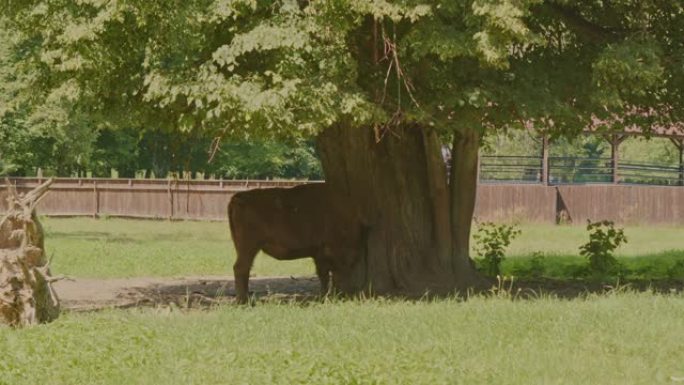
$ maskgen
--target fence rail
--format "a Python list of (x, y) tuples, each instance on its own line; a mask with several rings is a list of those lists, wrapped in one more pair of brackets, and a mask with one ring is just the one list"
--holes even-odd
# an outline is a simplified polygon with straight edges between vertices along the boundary
[[(482, 183), (478, 187), (475, 215), (478, 220), (553, 223), (564, 222), (585, 223), (587, 219), (598, 220), (607, 219), (622, 223), (665, 224), (684, 225), (684, 187), (600, 184), (548, 186), (538, 183)], [(57, 179), (48, 195), (39, 205), (38, 210), (44, 216), (103, 216), (160, 219), (227, 220), (226, 208), (233, 195), (237, 192), (255, 188), (288, 187), (308, 182), (297, 181), (225, 181), (147, 180), (96, 179)], [(31, 178), (17, 178), (9, 180), (20, 192), (27, 191), (40, 184), (45, 179)], [(0, 181), (0, 213), (6, 211), (6, 186)]]
[[(482, 156), (480, 162), (480, 182), (485, 183), (538, 183), (550, 185), (584, 184), (599, 183), (654, 185), (677, 186), (684, 186), (684, 166), (680, 167), (663, 164), (652, 164), (632, 162), (619, 163), (614, 167), (613, 158), (548, 157), (545, 170), (544, 157), (524, 156)], [(546, 174), (548, 179), (543, 179)]]
[[(236, 192), (257, 188), (278, 187), (290, 187), (303, 183), (302, 181), (225, 180), (184, 180), (88, 179), (57, 178), (51, 188), (51, 192), (39, 205), (40, 214), (51, 216), (116, 216), (120, 217), (213, 220), (226, 220), (226, 206)], [(28, 191), (46, 180), (37, 178), (14, 178), (9, 181), (16, 185), (19, 192)], [(6, 211), (5, 186), (3, 181), (0, 185), (0, 211)]]

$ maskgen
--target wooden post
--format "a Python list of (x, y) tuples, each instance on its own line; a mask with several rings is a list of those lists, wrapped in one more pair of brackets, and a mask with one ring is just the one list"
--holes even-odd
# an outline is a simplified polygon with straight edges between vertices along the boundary
[(542, 161), (541, 168), (542, 166), (541, 175), (541, 180), (540, 180), (543, 185), (549, 185), (549, 140), (547, 134), (543, 134), (542, 141)]
[(173, 220), (174, 214), (174, 201), (172, 187), (172, 181), (170, 178), (167, 183), (167, 189), (169, 206), (168, 219), (169, 221)]
[(619, 179), (619, 147), (622, 142), (626, 139), (627, 135), (618, 135), (614, 134), (606, 138), (611, 145), (611, 153), (612, 183), (614, 184), (618, 184), (620, 180)]
[(677, 148), (679, 152), (679, 175), (678, 186), (684, 186), (684, 138), (669, 138), (672, 142)]
[(612, 174), (612, 183), (616, 185), (619, 181), (619, 146), (617, 141), (613, 135), (611, 138), (611, 156), (612, 162), (611, 160)]
[(94, 186), (93, 190), (94, 194), (94, 201), (93, 199), (94, 205), (94, 212), (93, 217), (96, 218), (99, 216), (100, 207), (99, 192), (97, 184), (97, 181), (93, 181), (93, 186)]
[(679, 142), (678, 149), (679, 147), (679, 166), (680, 170), (679, 177), (679, 184), (680, 186), (684, 186), (684, 139), (680, 139)]

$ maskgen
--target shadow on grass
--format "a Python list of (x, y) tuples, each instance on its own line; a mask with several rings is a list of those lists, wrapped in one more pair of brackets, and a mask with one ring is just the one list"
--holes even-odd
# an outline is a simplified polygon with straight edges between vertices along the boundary
[[(600, 277), (586, 276), (586, 260), (576, 256), (521, 257), (508, 259), (503, 267), (503, 275), (514, 278), (500, 285), (491, 279), (491, 288), (476, 294), (501, 296), (502, 292), (505, 297), (522, 300), (549, 297), (569, 299), (586, 297), (593, 294), (613, 293), (620, 290), (666, 293), (684, 293), (684, 251), (674, 251), (646, 257), (622, 258), (620, 269), (616, 275)], [(150, 307), (167, 306), (192, 309), (204, 309), (223, 304), (231, 304), (235, 301), (234, 282), (232, 277), (193, 277), (187, 278), (140, 278), (99, 280), (95, 279), (78, 279), (72, 282), (61, 282), (66, 308), (73, 310), (93, 310), (105, 308)], [(307, 303), (321, 300), (319, 283), (317, 277), (252, 277), (250, 281), (250, 290), (255, 303)], [(409, 296), (404, 295), (389, 298), (398, 300), (437, 299), (441, 297), (421, 295)]]
[[(553, 297), (565, 299), (585, 298), (590, 295), (612, 293), (623, 290), (667, 294), (684, 293), (684, 280), (639, 280), (612, 282), (574, 279), (564, 280), (541, 278), (531, 279), (513, 280), (512, 285), (506, 284), (507, 295), (514, 299), (523, 300), (531, 300), (543, 297)], [(125, 302), (118, 306), (123, 308), (138, 307), (158, 307), (168, 306), (189, 309), (208, 309), (218, 305), (233, 304), (235, 300), (234, 284), (233, 280), (205, 279), (198, 279), (181, 282), (158, 283), (144, 287), (135, 288), (127, 293)], [(265, 303), (293, 303), (304, 304), (312, 302), (321, 302), (319, 282), (316, 277), (284, 277), (280, 278), (253, 278), (250, 282), (250, 293), (254, 304)], [(425, 296), (404, 296), (384, 297), (393, 300), (418, 300), (428, 298)], [(477, 293), (485, 296), (498, 294), (493, 283), (492, 289)], [(437, 300), (444, 297), (430, 296), (430, 300)]]
[[(144, 306), (148, 307), (169, 306), (192, 309), (202, 309), (224, 304), (231, 304), (235, 302), (234, 279), (200, 279), (187, 279), (180, 282), (156, 283), (141, 287), (132, 288), (123, 296), (127, 299), (121, 307), (137, 307)], [(283, 277), (263, 278), (255, 277), (250, 279), (250, 294), (255, 302), (302, 302), (319, 301), (320, 285), (317, 277)]]
[[(55, 283), (55, 288), (65, 310), (75, 312), (92, 311), (116, 308), (152, 307), (171, 307), (195, 309), (205, 309), (224, 304), (235, 303), (234, 280), (230, 277), (157, 278), (141, 278), (99, 279), (80, 278), (59, 281)], [(314, 277), (277, 277), (267, 278), (255, 277), (250, 280), (250, 290), (256, 302), (309, 302), (320, 299), (318, 278)]]
[(551, 296), (566, 299), (583, 298), (593, 294), (605, 294), (622, 291), (652, 292), (662, 294), (675, 294), (684, 292), (684, 280), (671, 280), (667, 279), (655, 280), (612, 280), (568, 279), (534, 278), (522, 278), (524, 279), (514, 280), (510, 291), (512, 295), (522, 299), (532, 299), (544, 296)]

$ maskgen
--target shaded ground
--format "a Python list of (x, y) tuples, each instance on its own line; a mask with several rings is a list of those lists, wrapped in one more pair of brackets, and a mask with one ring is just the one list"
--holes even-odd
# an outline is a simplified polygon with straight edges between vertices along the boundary
[[(89, 279), (62, 280), (56, 283), (55, 287), (64, 308), (77, 311), (94, 310), (115, 307), (156, 306), (174, 304), (181, 307), (203, 307), (215, 304), (233, 302), (235, 295), (233, 277), (206, 276), (204, 277), (170, 278)], [(256, 297), (281, 298), (309, 298), (319, 293), (318, 279), (314, 277), (255, 277), (250, 279), (250, 290)]]
[[(204, 276), (205, 277), (167, 278), (93, 279), (80, 279), (58, 281), (55, 286), (64, 308), (74, 311), (85, 311), (109, 308), (123, 308), (141, 306), (171, 306), (201, 308), (223, 303), (233, 303), (235, 294), (232, 277)], [(592, 293), (603, 293), (617, 290), (657, 291), (663, 293), (678, 293), (684, 291), (684, 281), (636, 281), (612, 284), (577, 280), (573, 281), (562, 281), (547, 279), (533, 280), (508, 282), (498, 285), (501, 289), (517, 297), (524, 298), (533, 298), (543, 295), (552, 295), (561, 298), (572, 298), (579, 297)], [(260, 300), (311, 300), (316, 298), (319, 292), (319, 285), (317, 277), (253, 277), (250, 281), (250, 289), (253, 295)]]

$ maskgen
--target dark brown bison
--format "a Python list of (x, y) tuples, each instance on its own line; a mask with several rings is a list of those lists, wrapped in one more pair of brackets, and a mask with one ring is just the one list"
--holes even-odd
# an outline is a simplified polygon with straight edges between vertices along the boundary
[(353, 209), (340, 194), (336, 194), (324, 183), (316, 183), (287, 188), (256, 189), (235, 194), (228, 207), (228, 212), (232, 237), (237, 254), (234, 270), (237, 299), (239, 303), (245, 303), (248, 298), (248, 284), (250, 271), (256, 255), (260, 250), (279, 260), (289, 260), (308, 257), (313, 258), (323, 294), (328, 293), (331, 273), (350, 268), (358, 259), (365, 248), (365, 230), (357, 210)]

